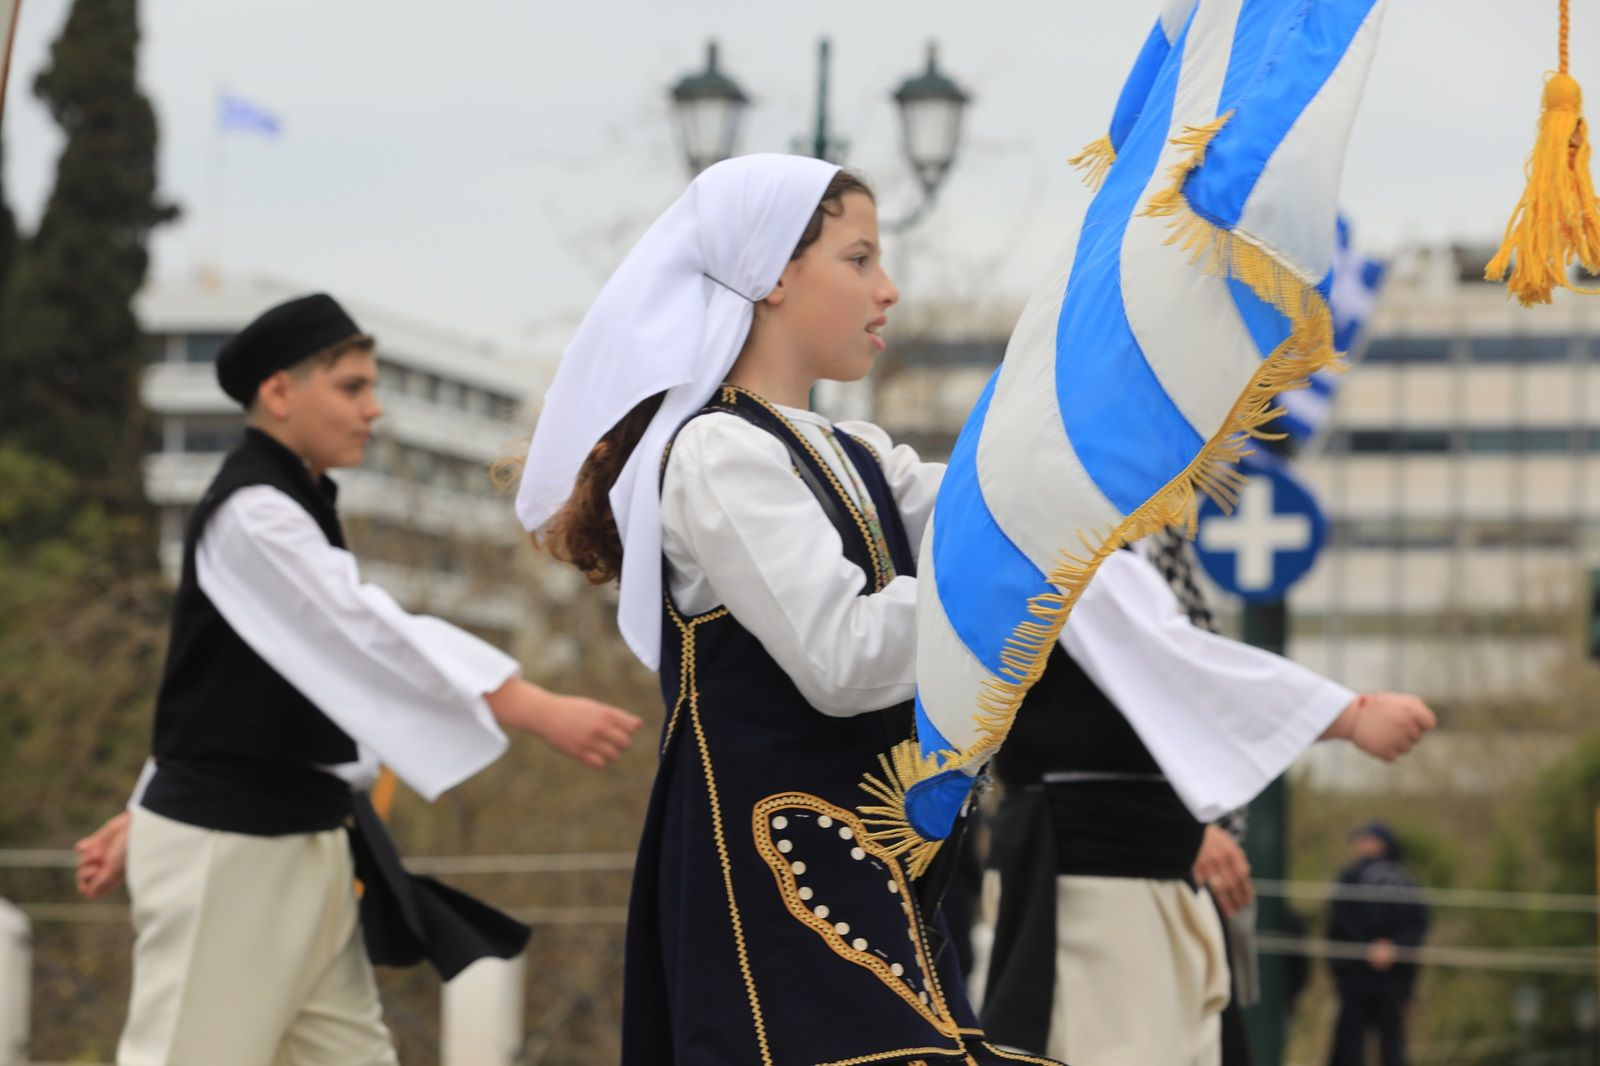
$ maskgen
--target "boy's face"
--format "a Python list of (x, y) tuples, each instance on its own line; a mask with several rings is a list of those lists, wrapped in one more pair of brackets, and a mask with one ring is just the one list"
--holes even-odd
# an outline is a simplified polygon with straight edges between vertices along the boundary
[(256, 424), (298, 454), (314, 472), (359, 465), (372, 434), (372, 424), (383, 413), (376, 397), (377, 361), (372, 350), (349, 350), (330, 366), (313, 366), (307, 371), (279, 371), (260, 386)]

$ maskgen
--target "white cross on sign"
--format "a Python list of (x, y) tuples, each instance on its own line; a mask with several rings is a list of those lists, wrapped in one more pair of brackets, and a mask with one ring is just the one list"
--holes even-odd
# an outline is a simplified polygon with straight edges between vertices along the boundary
[(1308, 548), (1312, 538), (1312, 524), (1309, 516), (1302, 514), (1275, 514), (1273, 510), (1274, 488), (1270, 477), (1250, 477), (1242, 491), (1234, 515), (1213, 517), (1203, 524), (1199, 534), (1200, 545), (1207, 551), (1236, 553), (1236, 584), (1241, 591), (1255, 591), (1268, 588), (1273, 584), (1275, 552)]

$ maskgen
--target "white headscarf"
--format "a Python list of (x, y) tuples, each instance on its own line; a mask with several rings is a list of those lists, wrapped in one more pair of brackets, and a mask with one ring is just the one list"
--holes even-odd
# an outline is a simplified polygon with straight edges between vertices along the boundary
[(631, 650), (652, 670), (659, 665), (662, 593), (659, 479), (661, 457), (676, 428), (712, 397), (740, 353), (753, 322), (754, 304), (771, 293), (838, 166), (805, 157), (770, 154), (729, 159), (705, 170), (643, 236), (603, 288), (568, 345), (543, 403), (516, 500), (516, 514), (529, 531), (543, 529), (570, 497), (583, 462), (599, 439), (643, 399), (665, 391), (661, 405), (608, 497), (624, 544), (618, 625)]

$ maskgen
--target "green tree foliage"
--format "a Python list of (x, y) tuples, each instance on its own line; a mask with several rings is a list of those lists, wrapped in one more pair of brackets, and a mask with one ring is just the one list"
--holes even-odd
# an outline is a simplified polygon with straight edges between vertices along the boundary
[[(4, 292), (15, 257), (18, 243), (18, 234), (14, 216), (4, 196), (3, 183), (0, 183), (0, 293)], [(0, 151), (0, 161), (3, 161), (3, 151)]]
[(125, 574), (115, 564), (120, 540), (142, 534), (138, 517), (111, 515), (101, 504), (74, 491), (74, 478), (64, 467), (5, 445), (0, 448), (0, 624), (0, 843), (66, 842), (122, 805), (148, 745), (149, 709), (164, 653), (169, 596), (154, 574)]
[(36, 233), (20, 248), (0, 311), (0, 437), (59, 464), (115, 513), (142, 511), (140, 464), (147, 435), (136, 389), (146, 346), (131, 305), (149, 266), (146, 243), (151, 229), (176, 214), (156, 198), (156, 120), (136, 81), (138, 30), (136, 0), (76, 0), (34, 89), (66, 136), (53, 190)]

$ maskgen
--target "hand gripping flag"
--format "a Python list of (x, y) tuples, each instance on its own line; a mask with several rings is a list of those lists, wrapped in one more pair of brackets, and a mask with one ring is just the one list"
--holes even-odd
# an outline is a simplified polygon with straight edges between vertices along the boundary
[(1345, 148), (1377, 36), (1385, 0), (1175, 0), (1167, 5), (1121, 96), (1109, 137), (1085, 161), (1098, 158), (1104, 178), (1072, 246), (1021, 314), (1005, 354), (956, 442), (920, 558), (916, 738), (883, 758), (883, 774), (863, 783), (872, 800), (861, 808), (878, 842), (904, 856), (915, 875), (926, 867), (965, 803), (975, 777), (1005, 739), (1022, 698), (1041, 672), (1072, 605), (1104, 558), (1123, 543), (1173, 524), (1192, 526), (1197, 490), (1231, 503), (1240, 478), (1232, 466), (1279, 411), (1274, 397), (1336, 360), (1329, 307), (1337, 196)]

